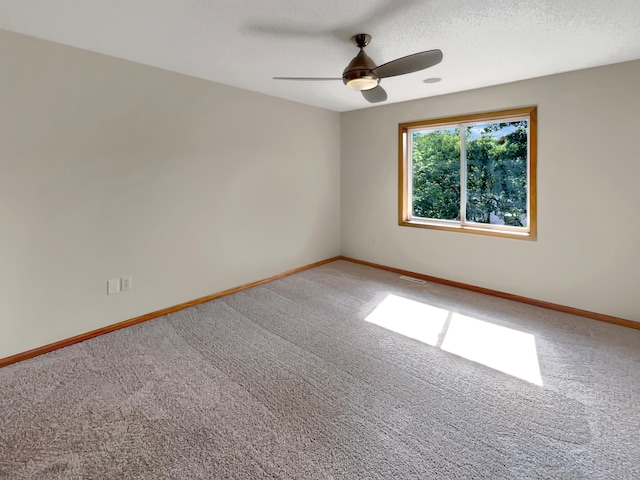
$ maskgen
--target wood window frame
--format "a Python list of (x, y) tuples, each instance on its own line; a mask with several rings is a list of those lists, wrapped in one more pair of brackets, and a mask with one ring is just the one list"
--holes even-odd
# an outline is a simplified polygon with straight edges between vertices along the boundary
[[(537, 236), (537, 106), (525, 107), (457, 116), (424, 120), (398, 124), (398, 155), (399, 159), (398, 170), (398, 199), (399, 217), (398, 224), (401, 226), (450, 231), (489, 236), (528, 240), (536, 240)], [(409, 131), (421, 127), (431, 128), (438, 127), (449, 127), (463, 123), (500, 120), (506, 120), (520, 118), (528, 115), (528, 143), (529, 147), (527, 167), (528, 189), (528, 216), (529, 224), (527, 230), (506, 230), (480, 224), (469, 225), (462, 222), (458, 225), (441, 223), (436, 220), (417, 220), (412, 217), (412, 205), (409, 197), (410, 187), (408, 148), (409, 136)]]

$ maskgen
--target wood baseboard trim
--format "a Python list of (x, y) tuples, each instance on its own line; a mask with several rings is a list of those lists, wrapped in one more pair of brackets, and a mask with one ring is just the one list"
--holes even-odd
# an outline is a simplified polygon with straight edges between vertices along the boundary
[(346, 261), (371, 267), (436, 283), (442, 284), (518, 302), (584, 317), (629, 328), (640, 330), (640, 322), (625, 319), (575, 308), (521, 296), (498, 291), (463, 283), (413, 272), (370, 262), (342, 256), (341, 259)]
[(239, 286), (156, 311), (124, 321), (104, 327), (66, 339), (0, 359), (0, 368), (69, 346), (92, 338), (160, 317), (197, 305), (238, 292), (310, 269), (341, 259), (341, 257), (337, 256), (280, 273), (271, 277)]
[(108, 333), (176, 312), (197, 305), (260, 285), (329, 263), (339, 260), (346, 261), (424, 280), (510, 300), (592, 319), (634, 329), (640, 330), (640, 322), (625, 319), (525, 297), (432, 276), (397, 268), (343, 256), (336, 256), (274, 275), (274, 276), (239, 286), (153, 312), (53, 343), (0, 359), (0, 368), (22, 361)]

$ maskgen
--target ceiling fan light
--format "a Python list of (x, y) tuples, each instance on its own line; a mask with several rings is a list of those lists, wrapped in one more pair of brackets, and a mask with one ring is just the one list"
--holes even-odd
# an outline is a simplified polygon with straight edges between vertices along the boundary
[(347, 81), (346, 85), (349, 87), (359, 91), (368, 90), (375, 88), (379, 84), (379, 79), (371, 77), (357, 77), (359, 78), (354, 78)]

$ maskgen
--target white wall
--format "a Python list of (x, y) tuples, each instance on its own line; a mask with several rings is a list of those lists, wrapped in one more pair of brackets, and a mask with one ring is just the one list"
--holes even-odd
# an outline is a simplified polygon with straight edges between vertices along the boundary
[[(339, 178), (340, 120), (338, 114), (51, 43), (0, 31), (0, 304), (0, 358), (291, 269), (339, 254)], [(127, 293), (106, 296), (106, 280), (132, 274), (134, 288)]]
[[(640, 154), (640, 61), (616, 65), (536, 79), (472, 91), (345, 113), (341, 116), (342, 130), (341, 153), (342, 255), (581, 309), (640, 321)], [(397, 127), (398, 123), (529, 105), (538, 105), (538, 241), (524, 241), (397, 226)]]

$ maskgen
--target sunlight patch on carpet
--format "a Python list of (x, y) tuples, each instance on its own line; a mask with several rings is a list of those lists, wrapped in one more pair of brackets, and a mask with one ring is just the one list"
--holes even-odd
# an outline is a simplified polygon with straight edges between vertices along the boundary
[(437, 346), (439, 342), (439, 336), (442, 332), (449, 314), (448, 310), (443, 309), (395, 295), (390, 294), (367, 316), (366, 321), (377, 325), (405, 336), (422, 342), (432, 346)]
[(395, 295), (390, 294), (364, 319), (368, 322), (459, 356), (539, 386), (543, 385), (534, 335), (510, 328)]
[(537, 385), (543, 386), (534, 335), (523, 332), (460, 314), (454, 313), (448, 326), (447, 331), (441, 346), (442, 350), (452, 353)]

